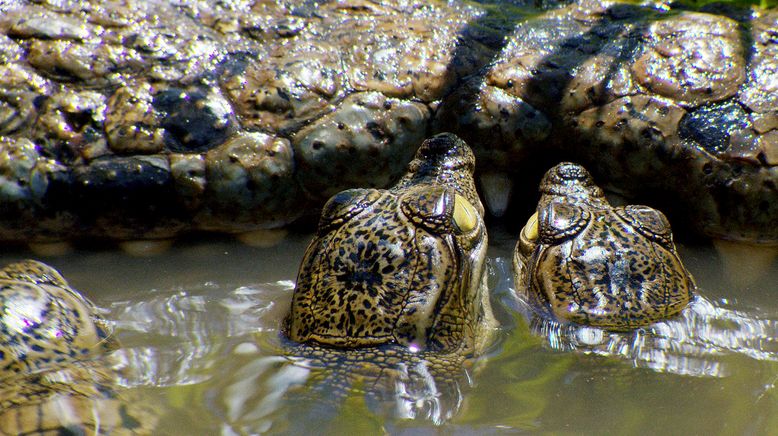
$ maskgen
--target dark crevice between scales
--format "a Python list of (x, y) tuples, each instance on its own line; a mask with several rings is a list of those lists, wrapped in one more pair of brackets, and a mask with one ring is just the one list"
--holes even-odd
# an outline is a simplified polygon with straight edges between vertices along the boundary
[[(552, 133), (546, 141), (529, 145), (527, 155), (516, 168), (511, 168), (514, 179), (514, 190), (508, 210), (502, 219), (487, 217), (488, 223), (504, 224), (511, 232), (518, 232), (533, 210), (539, 196), (535, 189), (546, 169), (564, 159), (582, 163), (590, 169), (598, 180), (607, 180), (608, 172), (581, 158), (580, 149), (599, 145), (576, 135), (561, 107), (562, 96), (574, 77), (572, 73), (586, 61), (614, 45), (618, 46), (618, 54), (601, 83), (607, 84), (624, 63), (631, 64), (641, 52), (642, 34), (655, 22), (677, 11), (689, 10), (724, 16), (737, 21), (748, 73), (753, 55), (750, 2), (739, 4), (714, 2), (704, 3), (674, 2), (671, 11), (661, 11), (650, 7), (624, 3), (614, 4), (605, 9), (598, 20), (587, 31), (557, 41), (553, 50), (538, 63), (538, 70), (527, 86), (528, 93), (541, 102), (539, 106), (535, 100), (531, 104), (552, 122)], [(478, 85), (469, 87), (475, 94), (466, 96), (465, 100), (474, 104), (488, 69), (500, 55), (508, 40), (508, 36), (516, 32), (520, 23), (534, 19), (529, 8), (548, 9), (567, 6), (573, 2), (514, 2), (482, 1), (487, 12), (478, 19), (468, 24), (461, 34), (472, 36), (490, 29), (490, 38), (473, 38), (495, 50), (493, 58), (470, 78), (477, 77)], [(740, 127), (740, 121), (730, 119), (734, 113), (746, 113), (747, 109), (737, 103), (725, 102), (690, 109), (679, 125), (679, 135), (695, 146), (714, 152), (727, 145), (729, 127)], [(674, 198), (673, 192), (662, 192), (651, 187), (630, 193), (642, 202), (666, 212), (677, 227), (687, 226), (681, 216), (673, 213), (672, 207), (689, 199)], [(528, 15), (504, 13), (497, 7), (506, 3), (515, 6), (527, 7)], [(489, 138), (473, 138), (468, 132), (456, 132), (467, 139), (471, 145), (488, 144)], [(706, 127), (702, 121), (710, 121), (711, 117), (728, 122), (723, 129)], [(640, 140), (651, 142), (662, 141), (649, 133)], [(693, 238), (695, 233), (685, 228), (681, 233)], [(564, 147), (564, 141), (572, 141), (574, 147)], [(605, 110), (602, 105), (598, 112), (599, 118)], [(592, 103), (604, 103), (604, 96)], [(640, 145), (626, 143), (624, 147), (635, 147)], [(456, 52), (451, 63), (457, 64)], [(708, 141), (712, 135), (715, 141)]]

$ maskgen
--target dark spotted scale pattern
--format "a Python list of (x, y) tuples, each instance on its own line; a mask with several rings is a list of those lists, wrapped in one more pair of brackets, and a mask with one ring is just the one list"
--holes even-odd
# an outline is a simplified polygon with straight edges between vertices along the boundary
[(118, 345), (112, 337), (110, 328), (98, 315), (98, 310), (92, 303), (71, 288), (60, 274), (51, 267), (36, 261), (25, 261), (12, 264), (0, 270), (0, 434), (150, 434), (154, 419), (127, 400), (122, 400), (115, 390), (115, 376), (108, 352)]
[(492, 316), (484, 286), (484, 264), (487, 239), (482, 217), (483, 209), (475, 191), (473, 179), (474, 158), (469, 146), (451, 134), (441, 134), (424, 142), (404, 177), (389, 190), (359, 189), (344, 191), (331, 198), (324, 208), (317, 234), (307, 250), (301, 265), (286, 328), (287, 335), (294, 341), (336, 347), (360, 347), (397, 344), (415, 349), (441, 351), (463, 350), (474, 351), (483, 338), (483, 327), (491, 323)]
[(526, 292), (529, 300), (536, 307), (562, 320), (617, 330), (640, 327), (677, 314), (688, 304), (695, 289), (694, 281), (681, 262), (673, 242), (669, 223), (661, 212), (646, 206), (612, 207), (583, 167), (570, 163), (562, 163), (548, 171), (541, 184), (541, 198), (535, 215), (523, 230), (514, 254), (514, 271), (518, 289)]
[(68, 287), (64, 279), (54, 270), (38, 262), (29, 261), (13, 264), (0, 271), (0, 308), (2, 312), (0, 326), (0, 374), (10, 374), (38, 370), (52, 362), (60, 362), (90, 354), (94, 351), (100, 351), (107, 337), (106, 326), (95, 316), (96, 310), (92, 304)]

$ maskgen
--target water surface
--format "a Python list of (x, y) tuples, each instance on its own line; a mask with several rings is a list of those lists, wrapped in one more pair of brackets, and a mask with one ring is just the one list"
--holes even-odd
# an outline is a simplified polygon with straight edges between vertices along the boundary
[[(765, 274), (746, 273), (734, 279), (712, 246), (681, 246), (681, 255), (702, 291), (682, 317), (627, 334), (614, 334), (595, 329), (573, 328), (538, 319), (516, 294), (509, 268), (514, 236), (498, 229), (490, 232), (490, 291), (500, 325), (496, 341), (485, 359), (468, 368), (449, 391), (443, 389), (442, 381), (408, 366), (409, 382), (386, 387), (354, 386), (355, 392), (333, 405), (331, 393), (307, 388), (323, 371), (281, 356), (279, 328), (288, 308), (298, 265), (311, 235), (292, 235), (274, 248), (254, 248), (224, 239), (176, 244), (168, 253), (149, 258), (132, 257), (114, 250), (82, 250), (63, 256), (40, 258), (61, 270), (70, 283), (106, 310), (124, 347), (119, 352), (130, 369), (119, 382), (135, 395), (159, 407), (161, 434), (237, 434), (285, 432), (338, 433), (345, 430), (381, 433), (501, 433), (505, 432), (730, 434), (769, 433), (778, 425), (778, 285), (778, 262), (773, 261)], [(2, 264), (33, 255), (22, 250), (0, 255)], [(371, 389), (387, 389), (376, 401), (363, 394)]]

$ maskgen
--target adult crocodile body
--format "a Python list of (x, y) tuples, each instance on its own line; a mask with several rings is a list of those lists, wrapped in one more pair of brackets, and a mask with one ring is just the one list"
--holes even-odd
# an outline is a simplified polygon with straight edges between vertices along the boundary
[(676, 3), (623, 3), (587, 0), (532, 9), (512, 4), (422, 1), (252, 2), (163, 1), (143, 2), (62, 1), (40, 2), (14, 0), (0, 4), (0, 240), (47, 241), (87, 237), (122, 239), (166, 238), (191, 229), (237, 232), (281, 226), (320, 206), (333, 194), (349, 187), (385, 187), (397, 179), (429, 131), (455, 131), (472, 145), (479, 161), (488, 206), (500, 214), (512, 181), (532, 187), (536, 182), (519, 168), (551, 156), (579, 160), (610, 187), (618, 186), (622, 194), (668, 211), (671, 217), (706, 235), (768, 243), (778, 241), (778, 97), (774, 75), (778, 68), (778, 10), (709, 5), (692, 10)]

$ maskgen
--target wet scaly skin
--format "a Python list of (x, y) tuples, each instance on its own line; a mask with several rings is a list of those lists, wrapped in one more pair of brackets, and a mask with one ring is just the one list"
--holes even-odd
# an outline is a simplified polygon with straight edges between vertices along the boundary
[(292, 340), (329, 346), (350, 348), (388, 344), (398, 344), (417, 350), (474, 352), (482, 341), (484, 328), (493, 321), (484, 282), (487, 236), (482, 218), (483, 208), (475, 190), (472, 175), (475, 163), (473, 154), (465, 143), (452, 134), (441, 134), (424, 142), (405, 175), (389, 190), (363, 189), (347, 190), (332, 197), (323, 210), (319, 228), (302, 261), (286, 330)]
[(522, 231), (514, 255), (514, 271), (517, 289), (526, 293), (530, 303), (542, 312), (549, 313), (561, 320), (616, 330), (626, 330), (646, 325), (677, 314), (689, 303), (695, 289), (694, 281), (682, 264), (673, 242), (669, 223), (662, 213), (646, 206), (612, 207), (586, 170), (577, 164), (562, 163), (548, 171), (541, 182), (541, 198), (536, 211)]
[(9, 434), (148, 434), (156, 419), (140, 411), (129, 402), (122, 401), (115, 391), (116, 377), (107, 353), (119, 345), (111, 336), (110, 326), (100, 318), (94, 305), (70, 287), (58, 272), (47, 265), (34, 261), (22, 261), (0, 269), (0, 430)]
[(425, 413), (427, 400), (434, 399), (434, 413), (428, 417), (435, 420), (453, 416), (461, 403), (462, 384), (467, 384), (469, 372), (491, 342), (496, 324), (493, 317), (486, 287), (485, 263), (487, 236), (482, 218), (483, 208), (475, 190), (472, 175), (475, 162), (470, 148), (453, 134), (440, 134), (424, 142), (402, 178), (392, 188), (384, 190), (368, 189), (347, 190), (332, 197), (323, 210), (318, 230), (302, 261), (285, 330), (288, 339), (285, 352), (296, 365), (319, 367), (321, 372), (292, 398), (314, 399), (311, 404), (320, 404), (319, 392), (325, 392), (335, 411), (348, 396), (361, 392), (379, 403), (389, 401), (408, 409), (411, 416)]
[(332, 194), (354, 187), (384, 188), (399, 176), (428, 132), (452, 131), (469, 141), (482, 168), (523, 184), (528, 177), (517, 165), (537, 166), (538, 154), (580, 160), (609, 188), (619, 187), (625, 196), (658, 206), (702, 235), (773, 244), (778, 240), (778, 99), (773, 76), (778, 67), (777, 10), (722, 5), (650, 4), (579, 1), (564, 5), (543, 1), (549, 10), (515, 8), (509, 0), (496, 5), (454, 1), (218, 2), (199, 0), (124, 3), (95, 1), (36, 2), (19, 0), (0, 2), (0, 240), (39, 242), (92, 238), (125, 240), (169, 238), (191, 230), (242, 232), (283, 226), (322, 205)]

